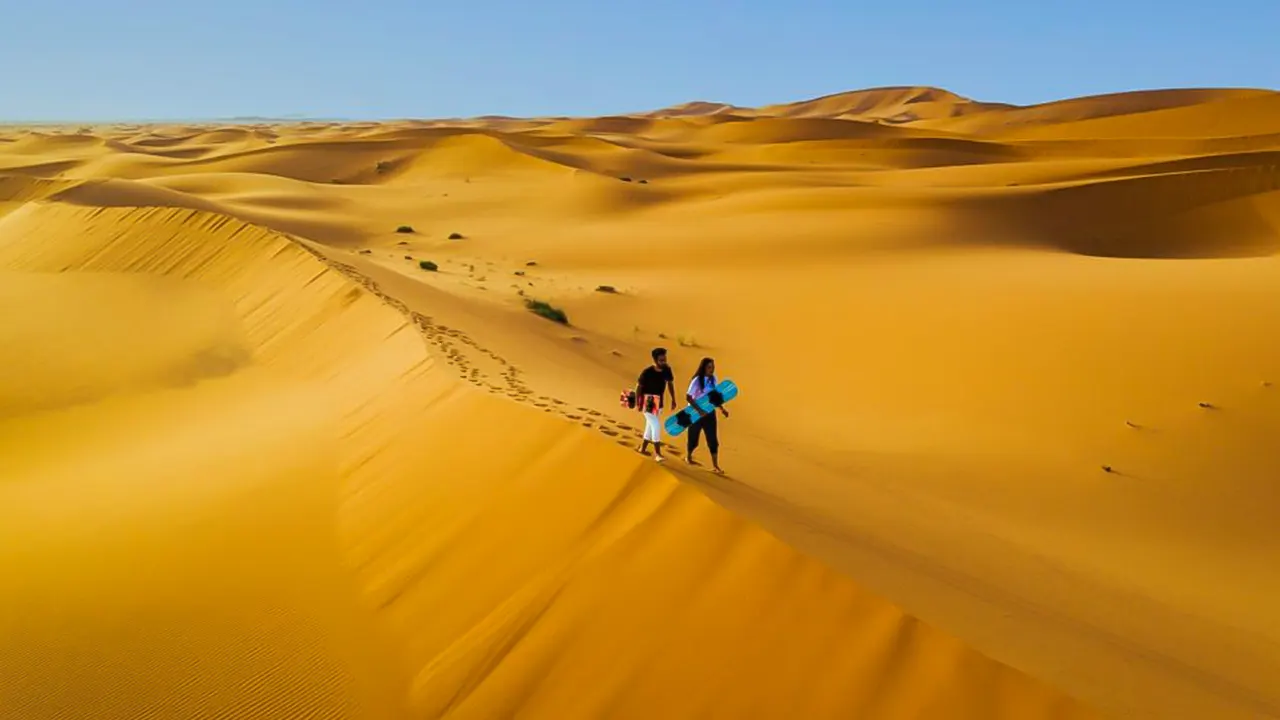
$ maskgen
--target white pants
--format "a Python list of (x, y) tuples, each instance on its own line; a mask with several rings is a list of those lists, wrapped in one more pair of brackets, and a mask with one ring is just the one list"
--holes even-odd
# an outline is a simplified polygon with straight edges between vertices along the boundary
[(643, 436), (643, 440), (655, 443), (661, 443), (661, 422), (658, 414), (647, 412), (643, 413), (645, 420), (645, 428)]

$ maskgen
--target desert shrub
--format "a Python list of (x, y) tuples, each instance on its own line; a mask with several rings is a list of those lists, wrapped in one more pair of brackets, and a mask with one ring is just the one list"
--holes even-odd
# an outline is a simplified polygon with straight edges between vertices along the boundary
[(568, 324), (568, 318), (564, 311), (549, 304), (543, 301), (531, 299), (525, 301), (526, 308), (535, 314), (561, 324)]
[(420, 260), (419, 263), (419, 267), (424, 270), (431, 271), (438, 271), (438, 265), (434, 262), (427, 260)]

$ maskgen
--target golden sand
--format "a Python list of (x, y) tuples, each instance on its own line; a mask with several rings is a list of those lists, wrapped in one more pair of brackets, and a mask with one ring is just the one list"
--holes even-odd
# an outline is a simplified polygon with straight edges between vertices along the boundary
[[(1280, 93), (1239, 90), (1164, 91), (1084, 98), (1026, 108), (971, 101), (935, 88), (886, 88), (756, 109), (701, 102), (629, 117), (231, 126), (0, 129), (0, 718), (948, 718), (1259, 718), (1280, 716), (1280, 483)], [(680, 390), (704, 354), (743, 388), (721, 428), (725, 476), (636, 454), (640, 418), (616, 404), (657, 345), (669, 346)], [(527, 298), (565, 309), (567, 326), (528, 313)]]

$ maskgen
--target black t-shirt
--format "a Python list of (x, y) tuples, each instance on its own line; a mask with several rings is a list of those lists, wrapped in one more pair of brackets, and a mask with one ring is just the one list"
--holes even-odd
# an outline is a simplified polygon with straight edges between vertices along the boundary
[(640, 394), (661, 396), (666, 392), (667, 382), (674, 382), (673, 370), (668, 366), (660, 370), (651, 365), (643, 370), (638, 379), (639, 390)]

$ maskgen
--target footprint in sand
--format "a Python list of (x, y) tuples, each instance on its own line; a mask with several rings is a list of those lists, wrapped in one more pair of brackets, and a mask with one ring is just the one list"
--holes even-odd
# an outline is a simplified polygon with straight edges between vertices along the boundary
[[(431, 318), (410, 310), (407, 305), (386, 295), (374, 282), (362, 276), (349, 266), (339, 266), (368, 290), (410, 318), (430, 345), (436, 347), (450, 366), (455, 368), (463, 379), (494, 394), (504, 394), (523, 404), (527, 404), (576, 422), (589, 429), (594, 429), (609, 437), (615, 438), (620, 446), (629, 447), (632, 441), (620, 436), (625, 433), (640, 437), (639, 431), (605, 416), (602, 412), (585, 407), (576, 407), (577, 414), (567, 413), (568, 404), (562, 400), (536, 394), (518, 379), (519, 370), (495, 352), (483, 347), (460, 330), (437, 324)], [(475, 349), (504, 368), (500, 375), (503, 384), (494, 384), (481, 369), (473, 367), (466, 353), (454, 346), (454, 342)], [(578, 341), (586, 340), (577, 336)], [(474, 265), (468, 269), (475, 271)]]

